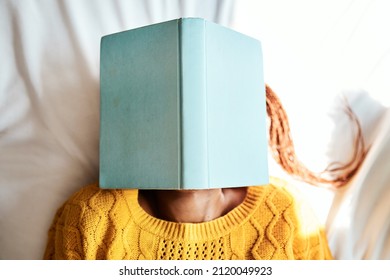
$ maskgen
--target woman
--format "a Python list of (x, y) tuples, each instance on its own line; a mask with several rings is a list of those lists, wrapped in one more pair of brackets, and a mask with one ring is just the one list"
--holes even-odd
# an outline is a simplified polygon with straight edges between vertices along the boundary
[[(49, 259), (169, 259), (178, 260), (193, 259), (197, 260), (226, 259), (332, 259), (324, 231), (311, 215), (304, 201), (283, 181), (271, 177), (270, 185), (263, 186), (245, 186), (237, 188), (229, 188), (201, 190), (103, 190), (98, 187), (98, 183), (85, 187), (72, 196), (58, 211), (49, 233), (49, 238), (44, 258)], [(347, 164), (334, 168), (330, 167), (320, 174), (309, 171), (296, 157), (286, 114), (279, 100), (270, 87), (266, 86), (267, 113), (270, 121), (269, 132), (269, 146), (276, 161), (292, 176), (314, 185), (323, 185), (337, 188), (347, 184), (358, 169), (366, 154), (359, 124), (354, 114), (347, 107), (347, 112), (358, 128), (354, 158)]]

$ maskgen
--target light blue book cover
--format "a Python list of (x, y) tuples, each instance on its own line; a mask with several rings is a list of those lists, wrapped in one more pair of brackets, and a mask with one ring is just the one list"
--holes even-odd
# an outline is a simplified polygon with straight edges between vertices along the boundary
[(100, 89), (101, 93), (100, 146), (100, 175), (99, 182), (101, 188), (176, 189), (200, 189), (234, 187), (268, 184), (268, 173), (265, 88), (263, 77), (263, 66), (261, 45), (259, 41), (230, 29), (199, 18), (182, 18), (109, 35), (102, 37), (101, 44)]

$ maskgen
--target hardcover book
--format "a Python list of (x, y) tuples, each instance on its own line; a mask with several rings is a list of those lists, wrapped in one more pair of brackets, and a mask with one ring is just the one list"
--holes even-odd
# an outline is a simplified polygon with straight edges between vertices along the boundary
[(182, 18), (104, 36), (101, 40), (100, 93), (100, 173), (99, 183), (101, 188), (178, 189), (201, 189), (235, 187), (268, 184), (268, 173), (265, 90), (261, 44), (255, 39), (230, 29), (200, 18)]

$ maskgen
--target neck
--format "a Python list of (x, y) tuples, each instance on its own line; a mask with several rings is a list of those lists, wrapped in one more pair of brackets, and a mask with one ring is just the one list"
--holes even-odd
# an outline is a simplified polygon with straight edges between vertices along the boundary
[(210, 221), (220, 217), (226, 214), (241, 203), (244, 199), (246, 195), (246, 188), (236, 188), (232, 189), (219, 189), (197, 190), (169, 190), (140, 191), (139, 201), (144, 210), (154, 217), (169, 221), (184, 223), (197, 223)]

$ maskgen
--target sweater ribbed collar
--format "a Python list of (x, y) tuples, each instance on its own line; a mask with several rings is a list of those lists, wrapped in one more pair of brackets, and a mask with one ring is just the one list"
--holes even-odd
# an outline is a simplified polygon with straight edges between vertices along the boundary
[(264, 189), (267, 186), (253, 186), (248, 188), (246, 196), (243, 202), (225, 215), (214, 220), (202, 223), (179, 223), (162, 220), (154, 217), (147, 213), (138, 203), (138, 190), (129, 190), (124, 193), (126, 198), (127, 203), (134, 222), (142, 229), (153, 235), (159, 236), (166, 239), (183, 240), (191, 241), (192, 240), (206, 240), (219, 236), (223, 236), (229, 233), (237, 227), (248, 221), (252, 214), (258, 207), (264, 199), (265, 192)]

